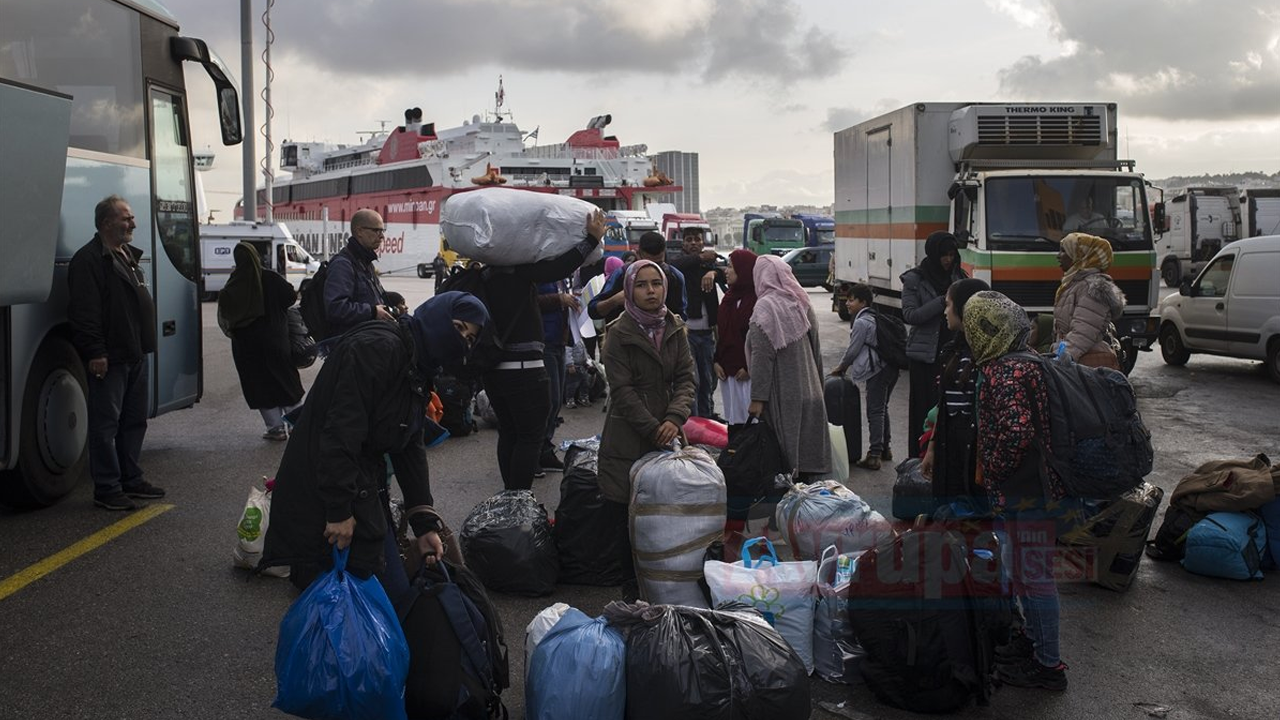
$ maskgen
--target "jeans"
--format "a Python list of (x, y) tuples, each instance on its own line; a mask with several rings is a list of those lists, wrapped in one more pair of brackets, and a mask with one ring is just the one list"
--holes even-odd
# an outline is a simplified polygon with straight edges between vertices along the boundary
[(541, 452), (543, 456), (554, 453), (554, 446), (552, 442), (557, 426), (557, 422), (564, 398), (564, 388), (566, 380), (565, 355), (566, 349), (564, 345), (545, 344), (543, 354), (549, 382), (549, 392), (548, 397), (550, 404), (545, 430), (545, 440)]
[(142, 481), (143, 472), (138, 463), (147, 426), (149, 372), (147, 360), (131, 363), (110, 362), (104, 379), (88, 375), (88, 461), (96, 498), (108, 497)]
[(688, 335), (689, 344), (696, 371), (696, 400), (693, 415), (708, 418), (714, 415), (714, 392), (716, 379), (714, 373), (715, 334), (713, 330), (689, 330)]
[(1048, 667), (1057, 667), (1061, 661), (1059, 637), (1060, 619), (1060, 602), (1052, 567), (1056, 550), (1056, 528), (1054, 516), (1042, 510), (1020, 512), (1007, 511), (1003, 528), (1008, 534), (1012, 556), (1010, 565), (1014, 596), (1018, 599), (1025, 616), (1025, 633), (1034, 643), (1034, 656), (1037, 662)]
[(540, 468), (539, 459), (545, 435), (550, 398), (548, 387), (549, 381), (545, 367), (520, 370), (493, 370), (484, 375), (484, 386), (498, 420), (497, 454), (499, 467), (505, 489), (531, 489), (535, 472)]
[(869, 429), (869, 442), (868, 455), (879, 457), (889, 446), (891, 439), (890, 421), (888, 415), (888, 406), (891, 394), (900, 374), (898, 368), (888, 365), (866, 381), (866, 411)]

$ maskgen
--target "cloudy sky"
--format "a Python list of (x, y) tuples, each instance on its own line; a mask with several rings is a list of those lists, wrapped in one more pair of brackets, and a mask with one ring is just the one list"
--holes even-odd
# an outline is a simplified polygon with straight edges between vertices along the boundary
[[(653, 151), (675, 149), (700, 153), (703, 207), (832, 202), (832, 132), (877, 114), (918, 101), (1095, 101), (1119, 103), (1120, 155), (1134, 158), (1147, 176), (1280, 170), (1280, 4), (1272, 1), (1142, 0), (778, 0), (277, 0), (272, 9), (274, 138), (354, 143), (358, 132), (401, 123), (405, 107), (420, 106), (427, 120), (447, 128), (492, 107), (498, 76), (503, 76), (507, 106), (525, 132), (538, 127), (541, 143), (562, 141), (597, 114), (612, 113), (611, 131), (624, 144), (645, 143)], [(217, 168), (204, 177), (211, 205), (226, 219), (241, 190), (241, 150), (219, 146), (212, 104), (212, 86), (195, 67), (187, 69), (196, 145), (217, 151)], [(239, 2), (231, 0), (164, 0), (188, 34), (204, 38), (240, 74)], [(256, 53), (265, 47), (261, 16), (268, 0), (254, 0)], [(260, 92), (264, 74), (259, 61), (254, 82)]]

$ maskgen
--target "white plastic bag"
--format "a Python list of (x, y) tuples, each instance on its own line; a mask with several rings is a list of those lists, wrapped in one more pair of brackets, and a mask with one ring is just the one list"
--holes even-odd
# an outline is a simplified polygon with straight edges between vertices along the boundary
[(531, 663), (532, 656), (537, 646), (545, 636), (571, 608), (567, 603), (558, 602), (543, 609), (531, 620), (526, 629), (525, 642), (525, 671), (527, 676)]
[(777, 524), (796, 558), (817, 560), (825, 548), (834, 543), (842, 554), (864, 550), (874, 547), (880, 539), (892, 536), (892, 528), (886, 519), (840, 482), (828, 480), (811, 484), (797, 483), (783, 497), (776, 508), (775, 517)]
[[(742, 548), (742, 562), (726, 563), (712, 560), (705, 563), (704, 574), (715, 605), (725, 602), (740, 602), (757, 609), (797, 653), (808, 674), (814, 670), (813, 640), (817, 563), (813, 561), (779, 562), (772, 543), (765, 537), (745, 541)], [(750, 548), (759, 543), (767, 545), (767, 553), (752, 564)]]
[[(585, 201), (562, 195), (507, 188), (487, 188), (452, 195), (445, 204), (440, 219), (441, 231), (451, 247), (464, 257), (497, 266), (523, 265), (557, 257), (585, 239), (588, 219), (598, 208)], [(603, 250), (598, 246), (583, 263), (593, 263), (600, 258)]]
[[(831, 473), (834, 478), (842, 482), (846, 481), (849, 477), (850, 471), (848, 454), (845, 436), (846, 428), (828, 423), (831, 451)], [(854, 431), (858, 428), (850, 428), (849, 432)]]
[[(250, 492), (237, 527), (238, 540), (233, 552), (233, 564), (238, 567), (254, 570), (261, 559), (270, 514), (271, 490), (262, 490), (255, 486), (251, 488)], [(262, 574), (273, 577), (289, 577), (289, 567), (272, 567), (264, 570)]]

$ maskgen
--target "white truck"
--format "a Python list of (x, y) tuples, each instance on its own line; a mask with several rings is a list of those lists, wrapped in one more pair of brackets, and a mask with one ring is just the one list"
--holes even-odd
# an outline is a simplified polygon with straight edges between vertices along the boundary
[[(1058, 241), (1069, 231), (1078, 230), (1108, 238), (1115, 251), (1110, 273), (1129, 300), (1117, 329), (1125, 350), (1126, 371), (1136, 360), (1136, 349), (1150, 350), (1156, 335), (1156, 322), (1149, 315), (1158, 298), (1152, 222), (1148, 219), (1146, 183), (1130, 161), (1117, 159), (1116, 105), (1108, 103), (945, 103), (916, 103), (835, 133), (836, 278), (841, 281), (870, 283), (877, 291), (876, 303), (895, 313), (901, 311), (901, 275), (924, 259), (925, 238), (936, 230), (950, 230), (961, 244), (960, 260), (968, 275), (983, 279), (1031, 312), (1051, 311), (1062, 273), (1057, 264)], [(1163, 203), (1153, 207), (1158, 220), (1163, 220)], [(833, 310), (844, 311), (837, 292)]]
[(1280, 234), (1280, 188), (1266, 188), (1264, 189), (1245, 189), (1240, 196), (1241, 237), (1250, 237)]
[(1166, 203), (1166, 225), (1157, 245), (1161, 276), (1168, 287), (1178, 287), (1184, 278), (1194, 277), (1223, 246), (1240, 238), (1240, 206), (1239, 191), (1233, 187), (1188, 187)]
[(264, 270), (274, 271), (283, 276), (297, 289), (318, 271), (320, 263), (295, 241), (284, 223), (262, 223), (243, 221), (234, 221), (229, 223), (204, 225), (199, 228), (203, 285), (202, 300), (213, 300), (224, 287), (234, 267), (233, 250), (242, 240), (251, 243), (259, 252)]

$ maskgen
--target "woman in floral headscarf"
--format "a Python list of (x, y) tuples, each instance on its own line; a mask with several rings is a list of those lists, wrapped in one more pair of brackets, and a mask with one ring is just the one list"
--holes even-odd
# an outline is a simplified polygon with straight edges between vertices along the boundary
[(1059, 647), (1059, 599), (1052, 571), (1056, 532), (1053, 516), (1048, 512), (1048, 501), (1063, 498), (1062, 484), (1044, 460), (1044, 449), (1050, 446), (1047, 384), (1039, 360), (1025, 353), (1030, 324), (1025, 311), (999, 292), (985, 291), (974, 294), (965, 305), (963, 317), (964, 336), (980, 373), (976, 403), (978, 471), (987, 490), (992, 509), (1003, 522), (1011, 544), (1013, 588), (1027, 620), (1023, 632), (997, 651), (997, 673), (1006, 684), (1065, 691), (1067, 681)]
[(1082, 365), (1120, 369), (1113, 323), (1120, 318), (1126, 302), (1125, 296), (1106, 272), (1111, 265), (1113, 254), (1110, 243), (1106, 239), (1082, 233), (1070, 233), (1061, 240), (1058, 261), (1065, 274), (1056, 294), (1053, 316), (1054, 337), (1065, 344), (1065, 352)]

